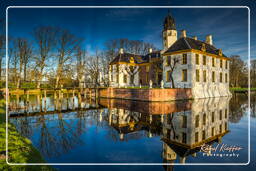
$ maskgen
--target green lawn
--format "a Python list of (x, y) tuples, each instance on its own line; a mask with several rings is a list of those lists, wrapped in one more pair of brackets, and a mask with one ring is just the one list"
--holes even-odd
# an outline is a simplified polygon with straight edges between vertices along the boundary
[[(8, 124), (8, 147), (9, 163), (45, 163), (45, 162), (38, 150), (35, 149), (32, 144), (30, 140), (20, 135), (12, 124)], [(11, 166), (6, 163), (6, 158), (5, 154), (6, 148), (6, 133), (5, 112), (5, 108), (4, 99), (0, 100), (0, 170), (32, 170), (42, 170), (46, 171), (50, 170), (54, 170), (52, 167), (48, 166)]]
[[(235, 87), (231, 87), (230, 90), (233, 91), (248, 91), (248, 88)], [(250, 88), (251, 91), (256, 91), (256, 88)]]

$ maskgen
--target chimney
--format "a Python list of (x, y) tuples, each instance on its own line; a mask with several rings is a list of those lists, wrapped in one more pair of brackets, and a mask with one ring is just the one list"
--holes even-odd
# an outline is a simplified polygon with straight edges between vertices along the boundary
[(123, 48), (120, 48), (119, 50), (119, 54), (123, 54), (124, 52)]
[(197, 40), (197, 36), (193, 36), (193, 39), (196, 40)]
[(186, 37), (186, 30), (181, 30), (181, 36), (179, 37), (183, 38), (181, 37)]
[(207, 35), (206, 38), (206, 43), (207, 43), (211, 45), (213, 45), (212, 36), (213, 35)]
[(152, 51), (152, 48), (149, 48), (149, 53), (152, 53), (153, 49)]

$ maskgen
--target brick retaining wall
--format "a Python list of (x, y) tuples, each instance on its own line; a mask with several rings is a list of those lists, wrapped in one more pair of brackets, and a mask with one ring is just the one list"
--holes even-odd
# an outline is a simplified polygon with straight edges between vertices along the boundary
[(100, 97), (99, 104), (110, 109), (115, 108), (119, 109), (123, 109), (136, 112), (150, 114), (171, 114), (169, 113), (184, 111), (191, 110), (191, 101), (189, 100), (182, 101), (162, 102), (156, 102), (138, 101), (128, 100), (118, 99), (101, 98)]
[(99, 89), (99, 97), (108, 98), (112, 98), (127, 99), (132, 100), (151, 101), (168, 101), (175, 100), (192, 99), (192, 93), (191, 89), (187, 88), (166, 89), (139, 89), (119, 88), (102, 88), (104, 89)]

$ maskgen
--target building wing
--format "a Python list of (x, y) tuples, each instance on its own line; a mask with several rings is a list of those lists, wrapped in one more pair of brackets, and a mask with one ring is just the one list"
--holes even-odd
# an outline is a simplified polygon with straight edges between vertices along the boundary
[(221, 53), (223, 57), (227, 57), (226, 55), (222, 54), (221, 49), (218, 49), (215, 47), (214, 46), (202, 41), (193, 39), (194, 38), (185, 37), (181, 37), (183, 38), (180, 38), (171, 46), (166, 50), (165, 54), (179, 51), (184, 50), (191, 50), (189, 49), (200, 50), (200, 51), (202, 50), (206, 52), (214, 55), (218, 55), (219, 57), (220, 53)]
[(154, 59), (152, 60), (156, 59), (160, 59), (161, 55), (160, 51), (161, 53), (160, 49), (159, 51), (155, 51), (147, 54), (148, 55), (143, 56), (143, 58), (141, 58), (145, 61), (143, 62), (150, 62), (150, 59)]
[(140, 64), (146, 62), (143, 60), (143, 56), (129, 53), (122, 53), (124, 54), (119, 53), (110, 63), (110, 65), (120, 63), (129, 63)]

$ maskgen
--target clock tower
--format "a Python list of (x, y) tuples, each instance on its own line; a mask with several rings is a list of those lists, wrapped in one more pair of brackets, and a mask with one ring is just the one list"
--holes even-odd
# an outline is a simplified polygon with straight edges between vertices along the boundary
[(162, 33), (163, 39), (163, 45), (164, 51), (168, 49), (177, 39), (177, 33), (175, 21), (173, 17), (169, 14), (165, 17), (164, 24), (163, 23), (164, 28)]

